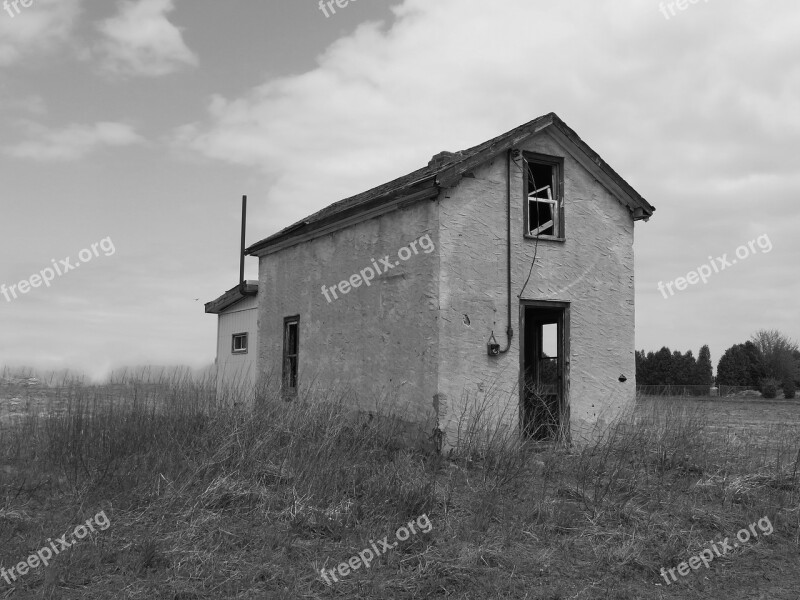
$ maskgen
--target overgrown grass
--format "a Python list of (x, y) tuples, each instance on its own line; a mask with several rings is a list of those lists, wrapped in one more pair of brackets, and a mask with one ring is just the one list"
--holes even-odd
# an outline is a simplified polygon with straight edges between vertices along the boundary
[[(409, 427), (387, 412), (378, 418), (360, 417), (348, 410), (347, 399), (309, 391), (290, 403), (269, 395), (255, 409), (234, 393), (216, 402), (212, 379), (197, 380), (185, 373), (156, 378), (140, 373), (122, 374), (103, 387), (67, 379), (46, 390), (33, 386), (5, 391), (30, 403), (38, 393), (59, 409), (43, 416), (36, 411), (0, 432), (0, 566), (10, 567), (102, 509), (112, 526), (9, 585), (0, 579), (0, 598), (547, 598), (563, 598), (738, 597), (731, 591), (752, 592), (745, 576), (758, 561), (797, 559), (800, 522), (798, 475), (800, 452), (797, 423), (774, 428), (766, 445), (747, 445), (736, 431), (710, 433), (707, 414), (667, 400), (648, 401), (584, 447), (561, 444), (528, 446), (487, 415), (499, 399), (487, 397), (463, 413), (460, 439), (451, 455), (443, 457), (427, 447), (409, 446)], [(776, 531), (667, 588), (659, 576), (660, 567), (671, 567), (766, 515)], [(428, 514), (434, 530), (417, 534), (373, 563), (329, 587), (318, 577), (321, 567), (330, 569), (422, 514)]]

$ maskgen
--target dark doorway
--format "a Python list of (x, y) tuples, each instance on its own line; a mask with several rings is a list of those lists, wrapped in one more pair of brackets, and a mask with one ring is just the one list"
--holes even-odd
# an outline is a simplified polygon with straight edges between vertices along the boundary
[(522, 334), (520, 391), (521, 397), (521, 427), (524, 436), (535, 441), (554, 440), (568, 437), (569, 419), (567, 397), (567, 375), (569, 350), (568, 327), (569, 304), (550, 302), (523, 302), (521, 309), (521, 326)]

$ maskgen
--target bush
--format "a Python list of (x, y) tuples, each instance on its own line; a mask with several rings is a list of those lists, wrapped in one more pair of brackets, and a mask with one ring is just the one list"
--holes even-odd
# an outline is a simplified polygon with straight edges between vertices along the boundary
[(780, 382), (773, 378), (764, 378), (761, 383), (761, 391), (764, 398), (769, 399), (773, 399), (777, 397), (779, 386), (780, 388)]
[(783, 387), (784, 397), (787, 399), (794, 399), (796, 390), (795, 383), (793, 379), (789, 379), (784, 382)]

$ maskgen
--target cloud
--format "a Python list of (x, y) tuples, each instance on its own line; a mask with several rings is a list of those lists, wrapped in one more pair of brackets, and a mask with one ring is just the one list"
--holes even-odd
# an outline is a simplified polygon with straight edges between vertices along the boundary
[[(555, 111), (658, 208), (658, 192), (680, 190), (686, 201), (713, 199), (700, 191), (710, 177), (737, 178), (742, 172), (764, 175), (794, 171), (793, 150), (800, 143), (798, 45), (785, 36), (779, 45), (768, 40), (800, 23), (800, 8), (782, 0), (769, 12), (750, 0), (724, 4), (701, 3), (667, 22), (655, 4), (626, 0), (616, 3), (541, 3), (528, 0), (499, 0), (497, 10), (488, 10), (485, 0), (407, 0), (395, 10), (394, 24), (366, 23), (330, 46), (311, 71), (268, 81), (237, 97), (215, 96), (209, 100), (207, 120), (183, 125), (174, 135), (177, 145), (216, 160), (256, 167), (269, 177), (272, 226), (284, 225), (334, 201), (423, 166), (433, 153), (475, 145), (544, 113)], [(753, 152), (754, 147), (771, 148), (767, 154)]]
[(19, 97), (15, 97), (0, 90), (0, 111), (6, 114), (12, 112), (19, 112), (39, 116), (45, 115), (48, 111), (47, 103), (41, 95), (37, 94), (31, 94)]
[(5, 148), (5, 153), (13, 157), (43, 161), (65, 161), (81, 159), (93, 151), (104, 146), (126, 146), (144, 141), (128, 124), (112, 122), (99, 122), (92, 125), (73, 124), (63, 129), (53, 130), (36, 125), (28, 125), (32, 139)]
[[(746, 328), (784, 326), (796, 330), (796, 322), (765, 323), (762, 306), (783, 304), (795, 291), (798, 226), (796, 150), (800, 143), (800, 41), (790, 33), (800, 28), (800, 5), (790, 0), (771, 1), (768, 11), (759, 0), (697, 3), (667, 21), (656, 2), (576, 0), (558, 3), (505, 0), (404, 0), (391, 23), (365, 23), (330, 45), (308, 72), (272, 79), (235, 96), (218, 93), (209, 99), (206, 118), (183, 126), (174, 133), (174, 143), (209, 160), (245, 165), (264, 177), (263, 221), (253, 223), (261, 238), (337, 200), (375, 186), (420, 167), (437, 151), (463, 149), (553, 110), (658, 209), (650, 223), (636, 225), (637, 312), (639, 348), (690, 342), (694, 348), (711, 340), (731, 342)], [(749, 265), (669, 302), (669, 315), (654, 283), (686, 273), (710, 255), (724, 252), (763, 233), (769, 233), (776, 250)], [(756, 290), (764, 297), (754, 305), (744, 290)], [(719, 289), (727, 302), (703, 302)]]
[(197, 56), (186, 46), (180, 30), (167, 19), (166, 15), (174, 10), (174, 0), (131, 0), (122, 2), (117, 15), (97, 25), (104, 39), (98, 46), (98, 50), (103, 56), (103, 67), (114, 74), (156, 77), (170, 74), (186, 66), (196, 66), (198, 62)]
[(82, 0), (35, 0), (34, 4), (27, 8), (20, 6), (20, 13), (12, 17), (4, 10), (0, 13), (0, 66), (8, 66), (19, 62), (30, 55), (50, 51), (69, 40), (78, 17), (81, 12)]

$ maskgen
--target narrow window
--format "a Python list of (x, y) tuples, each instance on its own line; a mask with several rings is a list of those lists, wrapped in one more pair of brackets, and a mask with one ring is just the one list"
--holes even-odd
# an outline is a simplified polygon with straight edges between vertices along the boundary
[(525, 235), (531, 237), (546, 237), (560, 239), (564, 237), (563, 227), (562, 182), (562, 160), (556, 157), (546, 157), (538, 155), (526, 155), (525, 168)]
[(299, 334), (299, 316), (293, 317), (285, 317), (284, 323), (283, 364), (283, 389), (285, 394), (296, 394), (297, 390), (298, 376)]
[(248, 333), (238, 333), (232, 335), (232, 354), (242, 354), (248, 352)]

